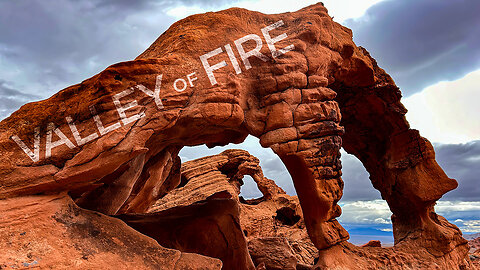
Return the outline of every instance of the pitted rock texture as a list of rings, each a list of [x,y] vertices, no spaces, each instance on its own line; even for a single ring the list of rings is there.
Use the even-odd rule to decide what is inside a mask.
[[[220,260],[195,254],[181,252],[177,250],[164,248],[152,239],[129,227],[120,220],[91,211],[78,208],[66,194],[51,196],[30,196],[4,199],[0,201],[0,269],[7,269],[163,269],[176,269],[180,270],[189,269],[221,269],[222,265]]]
[[[302,267],[312,267],[319,253],[308,237],[305,227],[298,198],[287,195],[275,182],[265,177],[259,164],[259,160],[244,150],[227,150],[219,154],[201,158],[183,163],[181,167],[181,184],[155,203],[146,214],[125,214],[118,216],[137,230],[155,239],[163,246],[177,249],[184,252],[191,252],[222,259],[225,269],[252,269],[251,260],[253,259],[257,268],[264,264],[267,269],[276,269]],[[259,198],[247,200],[239,197],[240,187],[244,184],[242,179],[246,175],[251,175],[263,196]],[[220,231],[226,237],[218,237]],[[251,263],[238,264],[246,261]]]
[[[164,246],[187,252],[192,252],[222,259],[224,266],[237,265],[239,260],[245,261],[245,248],[237,243],[248,242],[248,252],[257,269],[315,269],[315,264],[322,269],[453,269],[458,268],[457,262],[464,260],[454,253],[441,257],[434,257],[424,248],[405,245],[399,245],[389,248],[381,248],[380,241],[373,241],[361,247],[346,243],[324,250],[318,250],[309,238],[298,198],[286,194],[269,178],[256,178],[256,183],[264,196],[260,198],[245,200],[239,197],[240,189],[245,172],[244,168],[249,167],[251,174],[263,175],[258,159],[243,150],[228,150],[220,154],[201,158],[183,163],[181,173],[182,183],[154,204],[146,214],[127,214],[120,217],[139,231],[155,239]],[[225,233],[231,243],[205,247],[203,243],[218,241],[217,228]],[[224,223],[226,212],[234,220],[238,220],[238,212],[223,210],[232,203],[240,209],[239,220],[228,226]],[[213,216],[210,210],[194,210],[200,207],[210,209],[208,201],[226,199],[225,206],[212,206],[218,209]],[[476,269],[467,259],[463,265],[469,269]],[[203,218],[208,219],[213,226],[206,226]],[[236,247],[231,249],[218,249],[219,246]],[[248,264],[233,269],[248,269]],[[228,258],[220,253],[232,254]],[[195,240],[188,244],[187,238]],[[194,227],[198,232],[192,233]]]
[[[268,239],[273,238],[287,241],[295,256],[298,264],[308,265],[313,266],[319,255],[318,251],[310,239],[307,232],[299,201],[297,196],[291,196],[284,194],[279,194],[271,199],[265,200],[250,200],[240,204],[241,210],[241,214],[240,219],[243,230],[249,243],[258,239]],[[275,257],[275,254],[270,254],[271,257]]]
[[[284,238],[257,238],[249,242],[249,250],[252,255],[253,259],[257,265],[264,264],[266,269],[279,270],[295,270],[297,267],[297,260],[294,255],[294,251],[289,244]]]
[[[471,260],[473,265],[480,269],[480,237],[479,237],[469,240],[470,252],[469,256]]]
[[[160,245],[185,252],[196,253],[221,260],[223,264],[223,269],[254,270],[255,268],[247,249],[247,244],[240,225],[239,218],[239,207],[236,200],[232,199],[231,195],[225,193],[216,193],[206,199],[187,206],[178,206],[159,212],[155,212],[143,214],[128,214],[120,215],[119,218],[138,231],[156,240]]]
[[[229,193],[234,199],[239,200],[240,186],[243,185],[243,177],[247,175],[251,176],[264,196],[264,199],[270,199],[279,194],[285,194],[285,192],[272,181],[264,176],[258,159],[250,154],[246,151],[233,149],[227,150],[218,155],[210,156],[191,161],[186,162],[181,165],[181,182],[176,188],[154,203],[148,210],[148,212],[157,212],[177,206],[186,206],[206,199],[216,193],[225,192]]]
[[[475,238],[469,241],[469,245],[471,249],[472,252],[474,252],[480,249],[480,237],[476,237],[478,238]]]
[[[142,213],[180,183],[178,153],[182,147],[204,144],[211,146],[242,142],[249,134],[258,137],[262,146],[271,148],[283,161],[292,177],[301,205],[308,234],[314,245],[322,252],[318,265],[345,267],[353,260],[337,260],[336,254],[347,248],[348,233],[335,219],[342,213],[338,202],[342,196],[343,182],[341,178],[340,147],[358,157],[369,172],[373,184],[390,206],[396,246],[414,249],[424,249],[441,262],[440,267],[466,266],[468,246],[459,229],[434,212],[434,203],[445,193],[457,187],[457,182],[446,175],[436,162],[432,145],[415,130],[410,129],[405,117],[406,110],[400,102],[401,91],[367,52],[353,43],[351,31],[332,20],[323,4],[319,3],[291,13],[267,15],[242,9],[234,9],[191,16],[174,24],[135,60],[116,64],[93,77],[61,91],[47,100],[27,104],[0,123],[0,198],[4,199],[35,194],[68,192],[82,206],[107,214]]]

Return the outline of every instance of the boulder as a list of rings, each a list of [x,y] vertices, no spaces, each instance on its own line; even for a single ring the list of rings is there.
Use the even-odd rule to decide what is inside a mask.
[[[367,243],[361,246],[364,247],[381,247],[381,242],[378,240],[372,240]]]

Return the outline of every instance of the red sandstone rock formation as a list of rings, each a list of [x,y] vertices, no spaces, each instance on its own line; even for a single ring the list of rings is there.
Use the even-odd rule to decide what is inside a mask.
[[[342,195],[340,147],[358,157],[370,173],[372,182],[390,206],[396,247],[415,260],[418,253],[446,269],[468,266],[468,246],[458,228],[434,212],[433,205],[442,195],[457,186],[456,181],[447,177],[436,162],[432,145],[415,130],[410,129],[404,115],[406,111],[400,102],[401,92],[390,77],[379,67],[366,50],[355,45],[350,30],[332,21],[322,4],[317,4],[293,13],[267,15],[242,9],[234,9],[191,16],[174,24],[135,60],[116,64],[93,77],[61,91],[47,100],[28,104],[0,123],[0,198],[6,200],[37,194],[56,194],[67,192],[82,206],[107,214],[142,213],[182,182],[179,172],[178,152],[182,147],[204,144],[211,146],[242,142],[248,134],[258,137],[262,146],[272,148],[285,164],[293,179],[300,201],[309,238],[320,251],[318,266],[368,268],[373,266],[367,251],[359,251],[347,243],[348,233],[335,219],[342,213],[337,203]],[[387,250],[384,256],[396,258],[401,254]],[[389,264],[378,260],[379,267]]]
[[[381,247],[381,242],[378,240],[372,240],[362,246],[363,247]]]
[[[226,150],[220,154],[182,163],[181,169],[182,184],[157,201],[145,214],[131,213],[118,216],[137,230],[155,239],[163,246],[177,249],[184,252],[191,252],[222,259],[225,269],[253,269],[252,257],[257,268],[263,263],[266,269],[290,269],[305,266],[312,267],[318,252],[308,237],[302,217],[300,205],[297,198],[289,196],[271,180],[265,177],[259,164],[259,160],[243,150]],[[263,195],[260,199],[245,200],[239,197],[244,175],[252,176]]]
[[[479,250],[480,248],[480,237],[473,239],[469,241],[469,245],[471,249],[472,248],[476,250]]]
[[[225,192],[223,193],[216,193],[205,200],[193,203],[186,206],[179,206],[167,209],[163,211],[143,214],[127,214],[118,216],[133,228],[142,233],[153,238],[162,246],[179,250],[183,252],[197,253],[214,258],[220,259],[223,264],[223,269],[251,270],[255,269],[247,248],[247,244],[242,231],[239,221],[239,208],[236,200],[232,199],[230,195]]]
[[[242,169],[249,166],[251,174],[263,175],[258,159],[241,150],[228,150],[220,154],[182,163],[181,174],[182,184],[157,201],[149,210],[147,214],[127,214],[120,217],[140,232],[152,237],[165,246],[185,252],[198,253],[222,259],[224,265],[237,265],[235,269],[247,269],[252,266],[238,266],[238,261],[245,261],[246,256],[250,256],[258,269],[313,269],[315,262],[319,261],[318,267],[329,269],[339,265],[337,260],[323,257],[325,252],[317,250],[309,238],[306,229],[302,211],[297,197],[287,195],[270,180],[266,178],[256,178],[257,186],[262,187],[263,197],[244,201],[238,197],[243,176]],[[347,262],[340,266],[352,269],[414,269],[446,269],[455,268],[454,258],[434,258],[426,249],[418,248],[412,252],[412,246],[397,245],[391,248],[381,248],[380,241],[372,241],[362,247],[346,243],[336,255]],[[212,198],[216,200],[222,198],[227,199],[226,205],[235,204],[240,210],[240,214],[235,211],[224,211],[222,206],[207,206]],[[228,236],[229,242],[206,247],[204,243],[218,241],[218,231]],[[221,255],[225,246],[237,246],[229,251],[230,256]],[[225,216],[230,216],[236,221],[232,224],[225,226]],[[210,210],[198,211],[199,205],[205,209],[218,208],[213,217]],[[245,247],[234,243],[243,243],[248,241],[248,255],[245,251]],[[207,225],[201,221],[204,217],[214,223]],[[191,234],[188,228],[198,229],[198,234]],[[181,236],[186,231],[191,243]],[[476,263],[475,254],[469,257]],[[191,213],[186,216],[186,211]]]
[[[279,270],[293,270],[297,269],[297,260],[294,255],[294,252],[288,242],[285,238],[277,238],[274,237],[270,238],[256,238],[249,242],[249,249],[252,255],[253,259],[257,265],[264,264],[266,269]]]
[[[222,265],[220,260],[190,253],[183,253],[177,250],[164,248],[150,238],[136,231],[117,219],[95,212],[78,208],[67,195],[31,196],[11,198],[0,200],[0,269],[25,269],[30,268],[37,269],[175,269],[179,270],[189,269],[221,269]]]
[[[480,237],[479,237],[469,241],[470,250],[470,254],[469,256],[471,260],[473,265],[480,269]]]

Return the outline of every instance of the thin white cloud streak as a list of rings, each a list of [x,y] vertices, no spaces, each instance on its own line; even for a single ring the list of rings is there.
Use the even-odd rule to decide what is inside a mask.
[[[459,225],[459,226],[465,234],[466,233],[476,233],[480,232],[480,220],[468,220],[470,221],[466,221],[461,225]]]
[[[390,218],[392,214],[385,200],[373,200],[371,201],[359,201],[340,203],[342,210],[342,214],[339,220],[341,223],[348,224],[391,224]],[[436,212],[441,215],[444,216],[459,227],[463,232],[470,233],[480,232],[480,220],[478,216],[480,212],[480,201],[472,202],[444,201],[439,201],[435,207]],[[452,218],[453,214],[456,216],[464,216],[461,218]]]
[[[391,214],[390,210],[386,202],[382,200],[373,200],[371,201],[360,201],[340,203],[340,205],[342,208],[342,214],[339,219],[340,223],[357,224],[391,224],[390,218]]]
[[[435,207],[435,209],[438,213],[442,215],[446,215],[452,212],[469,212],[467,211],[480,213],[480,201],[469,202],[453,201],[439,201]]]

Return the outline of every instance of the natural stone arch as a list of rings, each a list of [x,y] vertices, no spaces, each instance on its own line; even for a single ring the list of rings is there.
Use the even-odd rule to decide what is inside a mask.
[[[407,125],[398,89],[385,72],[380,69],[364,49],[355,47],[350,30],[332,21],[322,4],[318,4],[294,13],[269,15],[238,9],[192,16],[176,23],[136,60],[113,65],[94,77],[63,90],[49,99],[26,105],[0,124],[0,146],[3,156],[0,162],[1,198],[48,192],[68,191],[81,202],[83,197],[94,208],[108,214],[143,209],[180,183],[178,152],[182,147],[204,144],[211,146],[242,142],[249,134],[258,137],[262,146],[272,148],[289,170],[301,203],[310,238],[319,250],[324,250],[326,264],[331,247],[337,247],[348,239],[348,234],[336,220],[342,211],[337,204],[342,195],[340,152],[345,125],[345,149],[358,157],[370,172],[374,185],[388,202],[393,213],[396,242],[400,243],[412,232],[420,236],[419,245],[431,249],[440,257],[459,245],[465,245],[458,229],[433,213],[433,204],[442,194],[456,187],[455,181],[448,178],[434,160],[432,146]],[[260,29],[274,25],[279,27],[270,32],[273,38],[285,33],[289,37],[276,43],[276,48],[294,48],[280,56],[264,45],[260,52],[264,57],[252,56],[242,63],[238,51],[232,52],[233,42],[252,34],[262,37]],[[224,62],[229,64],[213,72],[218,84],[213,85],[198,57],[216,50],[219,54],[208,59],[212,65]],[[248,52],[255,48],[251,40],[244,43],[244,50]],[[435,181],[443,188],[433,190],[428,185]],[[409,212],[412,208],[415,223],[410,225]],[[54,143],[44,148],[49,139]],[[407,145],[413,150],[403,151]],[[408,179],[415,179],[415,187]],[[340,110],[344,115],[342,126]]]
[[[343,137],[343,146],[346,151],[354,155],[362,162],[369,173],[373,186],[381,192],[382,198],[386,200],[393,214],[392,221],[395,244],[404,244],[411,245],[411,241],[428,248],[430,252],[438,256],[451,252],[456,247],[451,243],[465,243],[458,228],[450,224],[442,217],[437,215],[433,208],[437,200],[441,198],[443,194],[457,187],[457,181],[449,178],[435,161],[435,154],[432,146],[428,140],[420,136],[419,132],[410,128],[405,116],[407,109],[400,103],[401,93],[389,75],[379,68],[375,60],[371,58],[377,82],[374,86],[360,87],[342,82],[336,82],[331,86],[338,94],[337,98],[342,114],[342,124],[346,131]],[[433,235],[442,240],[443,244],[430,241]],[[359,48],[365,55],[371,57],[365,49]]]

